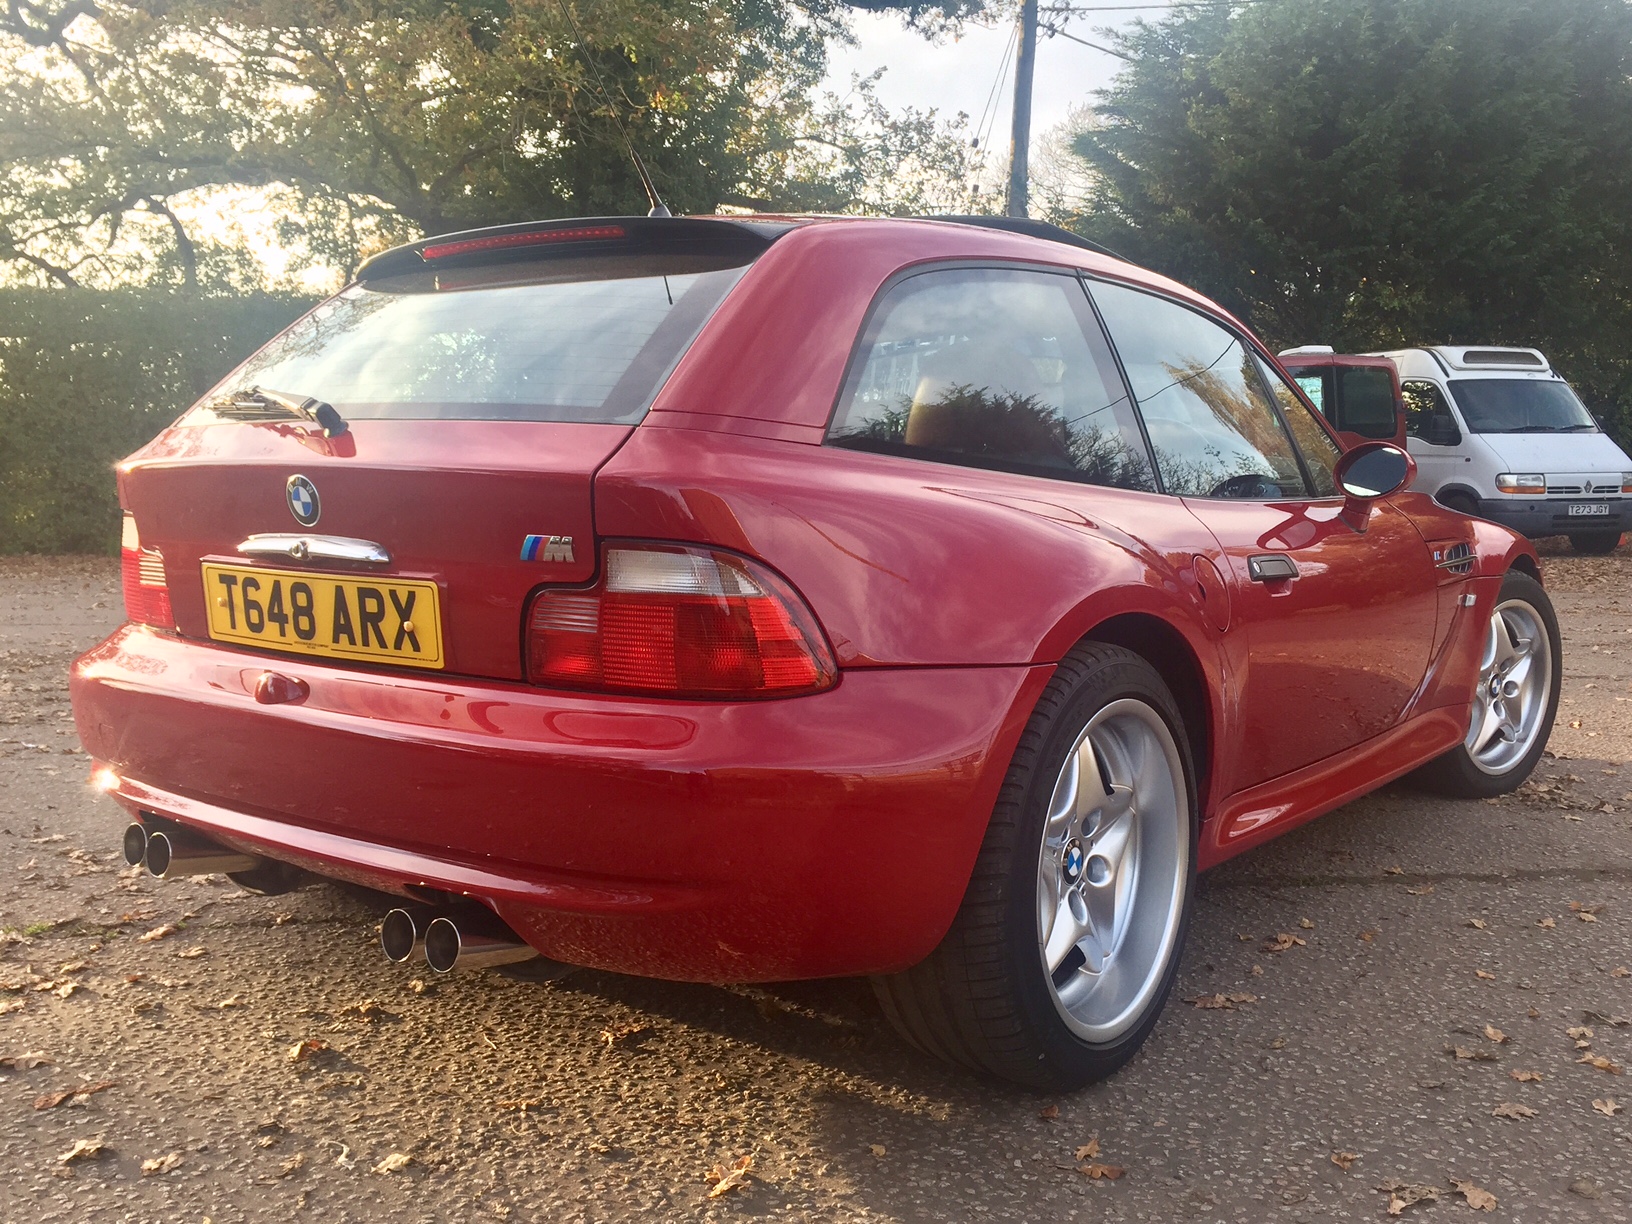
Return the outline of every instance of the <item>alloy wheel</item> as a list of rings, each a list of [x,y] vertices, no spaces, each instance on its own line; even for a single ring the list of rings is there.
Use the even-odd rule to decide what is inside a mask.
[[[1481,662],[1481,669],[1465,746],[1474,765],[1486,774],[1498,775],[1507,772],[1527,756],[1545,719],[1552,678],[1553,659],[1548,634],[1535,609],[1522,599],[1501,602],[1492,613]]]

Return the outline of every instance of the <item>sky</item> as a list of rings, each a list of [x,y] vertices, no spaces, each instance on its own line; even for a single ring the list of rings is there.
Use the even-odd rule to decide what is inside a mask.
[[[985,112],[990,130],[988,171],[1001,175],[1007,164],[1012,106],[1014,22],[988,29],[968,25],[960,39],[934,44],[904,27],[900,15],[856,12],[852,21],[859,45],[832,48],[826,89],[842,94],[847,91],[851,73],[866,74],[880,67],[887,69],[878,87],[879,98],[893,110],[910,105],[920,109],[935,108],[948,118],[963,110],[974,128]],[[1043,35],[1039,40],[1033,98],[1033,146],[1050,129],[1066,121],[1071,107],[1091,101],[1091,92],[1109,83],[1122,61],[1068,39]],[[1073,20],[1067,28],[1072,35],[1101,43],[1093,32],[1140,14],[1107,12]],[[1002,87],[994,92],[994,84],[1006,67]]]

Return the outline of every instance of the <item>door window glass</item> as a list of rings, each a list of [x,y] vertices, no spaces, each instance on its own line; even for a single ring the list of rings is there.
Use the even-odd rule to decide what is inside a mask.
[[[1283,416],[1303,457],[1315,497],[1335,496],[1338,492],[1334,469],[1342,451],[1307,406],[1271,366],[1260,360],[1258,364],[1265,380],[1273,390],[1280,404]]]
[[[1147,293],[1101,282],[1092,291],[1128,376],[1167,492],[1183,495],[1267,500],[1308,495],[1292,443],[1258,375],[1255,358],[1234,334],[1197,312]]]
[[[1339,369],[1341,416],[1339,428],[1373,439],[1393,439],[1396,435],[1396,406],[1392,376],[1389,371],[1380,367],[1343,367]]]
[[[1433,445],[1457,445],[1460,441],[1460,432],[1443,395],[1435,383],[1423,380],[1408,380],[1402,383],[1402,394],[1407,410],[1407,433]]]
[[[828,435],[833,444],[1151,491],[1155,481],[1136,419],[1080,283],[1072,276],[1014,270],[949,269],[912,276],[890,289],[874,314]]]

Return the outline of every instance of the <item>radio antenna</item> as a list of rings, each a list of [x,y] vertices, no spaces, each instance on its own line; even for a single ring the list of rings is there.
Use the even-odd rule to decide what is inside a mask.
[[[557,5],[572,28],[580,44],[585,50],[585,61],[588,65],[610,115],[621,136],[639,177],[650,206],[648,217],[670,218],[672,214],[660,198],[649,173],[617,111],[593,58],[588,52],[587,41],[565,0],[556,0]]]

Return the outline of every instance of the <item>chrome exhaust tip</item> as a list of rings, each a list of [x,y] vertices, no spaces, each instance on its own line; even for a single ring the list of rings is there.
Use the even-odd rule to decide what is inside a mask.
[[[198,835],[173,829],[168,831],[147,834],[145,845],[145,862],[148,870],[155,878],[166,879],[182,876],[251,871],[264,862],[258,857],[233,851]]]
[[[145,826],[139,822],[132,822],[126,828],[123,835],[122,844],[123,857],[128,866],[139,866],[146,860],[149,836]]]
[[[424,952],[426,923],[423,916],[417,918],[413,912],[404,908],[394,908],[387,913],[382,921],[380,935],[380,943],[385,956],[392,963],[401,964],[409,962]]]
[[[528,961],[540,955],[498,917],[483,909],[452,916],[437,917],[425,930],[424,949],[426,960],[432,969],[441,974],[455,970],[482,969]]]

